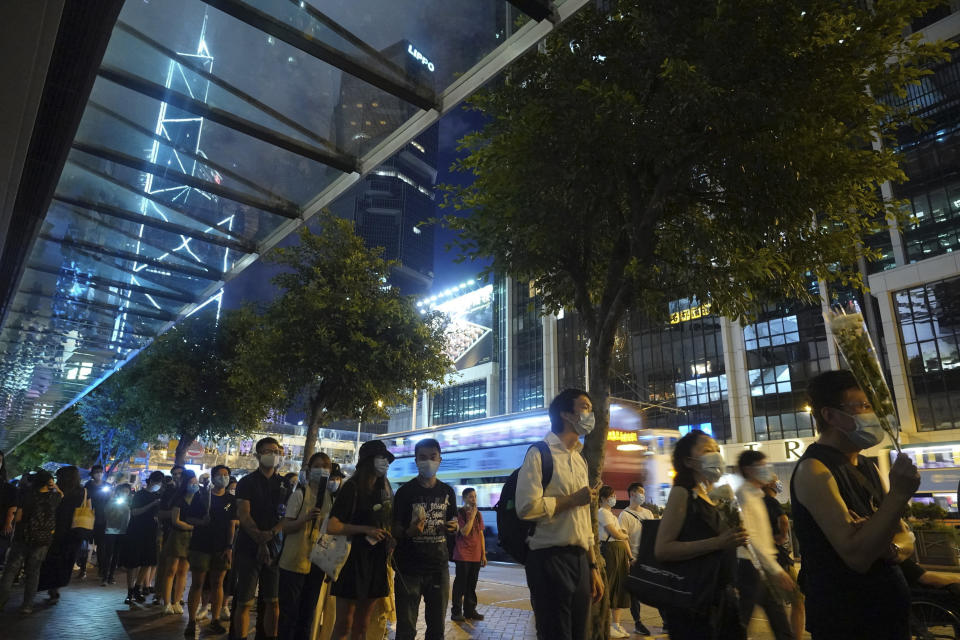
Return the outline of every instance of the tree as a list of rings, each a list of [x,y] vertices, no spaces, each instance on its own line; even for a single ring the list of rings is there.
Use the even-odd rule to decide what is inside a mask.
[[[177,435],[178,441],[175,454],[175,464],[184,465],[187,448],[198,438],[217,438],[229,435],[241,435],[253,431],[265,415],[245,396],[237,394],[229,382],[230,366],[245,335],[243,314],[226,314],[218,321],[207,311],[185,318],[158,339],[130,364],[134,369],[135,382],[126,388],[130,414],[138,416],[145,433]]]
[[[141,417],[133,400],[137,395],[131,392],[136,384],[136,376],[143,371],[138,369],[134,363],[116,372],[78,403],[77,410],[83,421],[83,438],[97,447],[97,463],[106,466],[106,473],[110,474],[146,441],[155,438],[160,433],[143,428]]]
[[[87,466],[97,455],[96,448],[84,438],[83,427],[83,420],[74,406],[63,412],[35,435],[19,445],[10,454],[10,465],[15,473],[27,473],[37,468],[42,464],[48,462],[64,463],[81,467]]]
[[[621,0],[606,14],[588,6],[512,67],[506,81],[471,98],[471,105],[486,115],[485,128],[460,140],[466,155],[454,168],[474,175],[471,186],[446,186],[446,205],[475,212],[468,218],[448,217],[464,257],[492,259],[491,270],[534,282],[546,312],[575,309],[589,337],[590,390],[598,423],[584,446],[592,484],[600,477],[609,422],[609,393],[616,335],[629,311],[664,319],[669,300],[687,298],[712,304],[712,312],[747,321],[763,301],[790,298],[810,301],[809,276],[862,287],[856,258],[874,259],[877,253],[861,244],[862,235],[886,229],[886,220],[902,216],[896,202],[883,202],[877,185],[905,179],[892,148],[897,127],[918,124],[906,111],[906,88],[927,73],[923,66],[946,58],[944,45],[902,37],[905,26],[936,3],[907,0],[874,1],[869,12],[856,0],[711,0],[696,3],[665,0]]]
[[[244,317],[249,324],[247,337],[240,342],[239,355],[231,376],[241,395],[258,399],[260,406],[286,410],[293,406],[304,406],[309,420],[303,460],[313,454],[319,429],[333,420],[351,418],[367,419],[384,413],[382,407],[398,404],[414,389],[423,389],[443,379],[451,363],[444,353],[444,323],[434,314],[419,315],[412,300],[385,284],[392,264],[381,258],[380,251],[366,248],[349,223],[324,211],[316,220],[316,233],[305,227],[299,232],[299,245],[273,250],[266,259],[285,268],[273,281],[284,292],[259,314],[248,308]]]

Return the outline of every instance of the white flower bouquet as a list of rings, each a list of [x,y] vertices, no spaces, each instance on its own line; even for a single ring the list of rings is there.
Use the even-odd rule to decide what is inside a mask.
[[[863,315],[856,303],[851,302],[847,307],[835,306],[823,316],[844,359],[875,412],[883,429],[889,436],[897,451],[901,451],[899,440],[899,423],[890,391],[883,374],[878,355],[866,326]]]

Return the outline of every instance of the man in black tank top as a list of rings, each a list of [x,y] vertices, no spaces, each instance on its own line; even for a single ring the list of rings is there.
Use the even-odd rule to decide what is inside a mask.
[[[914,553],[912,538],[901,519],[905,506],[920,484],[919,471],[908,456],[901,454],[891,468],[887,492],[875,465],[858,453],[880,443],[885,436],[866,397],[849,371],[830,371],[811,379],[808,394],[820,437],[805,450],[791,481],[794,524],[802,556],[799,583],[806,597],[806,627],[815,640],[909,640],[909,589],[899,564]]]

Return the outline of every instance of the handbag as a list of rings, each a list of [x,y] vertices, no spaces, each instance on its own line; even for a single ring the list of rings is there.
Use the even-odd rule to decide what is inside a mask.
[[[95,520],[95,513],[93,509],[86,489],[84,489],[84,499],[80,506],[74,509],[71,526],[71,530],[85,538],[92,537]]]
[[[329,513],[322,523],[319,538],[310,553],[310,561],[325,573],[331,581],[336,581],[348,558],[351,550],[352,544],[350,537],[345,535],[337,535],[327,534],[327,529],[330,517]],[[356,495],[351,515],[351,520],[356,509]]]
[[[654,554],[655,540],[660,521],[650,520],[644,522],[643,531],[637,559],[633,564],[627,577],[626,587],[639,601],[657,608],[664,607],[705,614],[718,599],[718,594],[723,585],[719,584],[722,565],[731,561],[729,553],[718,551],[682,561],[657,562]]]

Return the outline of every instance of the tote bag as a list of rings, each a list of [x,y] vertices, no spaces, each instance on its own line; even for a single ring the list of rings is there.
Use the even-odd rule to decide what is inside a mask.
[[[643,522],[643,530],[637,559],[631,567],[625,587],[640,601],[654,607],[669,607],[704,614],[717,602],[719,592],[723,585],[718,584],[723,562],[729,562],[729,555],[722,551],[714,552],[684,561],[662,562],[656,560],[654,553],[655,540],[660,520],[648,520]]]
[[[310,552],[310,560],[329,577],[331,581],[336,581],[349,555],[352,544],[348,536],[326,534],[329,518],[329,514],[321,526],[320,536]]]
[[[85,538],[91,537],[93,532],[95,520],[95,514],[86,490],[84,488],[84,499],[80,506],[74,509],[74,512],[71,526],[71,530]]]

